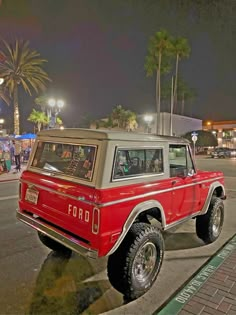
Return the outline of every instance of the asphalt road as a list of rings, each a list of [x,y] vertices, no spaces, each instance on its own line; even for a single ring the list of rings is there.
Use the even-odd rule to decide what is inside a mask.
[[[71,257],[60,257],[46,248],[39,242],[35,231],[15,219],[15,211],[17,204],[18,182],[0,183],[0,285],[0,314],[97,314],[105,312],[109,314],[151,314],[169,298],[191,275],[235,233],[236,222],[235,209],[236,187],[236,160],[227,160],[205,159],[197,158],[197,167],[207,170],[222,170],[225,174],[225,180],[228,197],[225,203],[225,224],[220,238],[213,244],[205,246],[196,236],[193,219],[176,230],[165,233],[165,242],[166,246],[165,259],[160,273],[156,282],[149,292],[139,299],[125,305],[121,295],[111,287],[106,275],[106,258],[94,261],[85,259],[74,253]]]

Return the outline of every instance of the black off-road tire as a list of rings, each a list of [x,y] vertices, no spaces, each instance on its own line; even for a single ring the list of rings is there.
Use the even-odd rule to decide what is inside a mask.
[[[125,299],[129,301],[136,299],[148,291],[155,281],[160,270],[162,264],[164,253],[164,242],[162,234],[158,228],[146,223],[135,223],[133,225],[120,246],[113,254],[109,256],[107,270],[108,268],[108,277],[113,287],[124,295]],[[141,258],[142,249],[146,251],[146,258],[148,253],[154,254],[151,264],[153,264],[144,281],[137,278],[142,276],[134,273],[139,271],[134,267],[138,265],[137,260]],[[142,265],[142,269],[144,265],[148,268],[148,262],[146,262],[146,266],[144,263],[138,266]]]
[[[208,210],[206,214],[205,215],[197,216],[196,219],[196,230],[197,236],[201,239],[207,244],[213,243],[219,236],[221,232],[224,220],[224,206],[223,202],[220,198],[216,197],[212,197],[212,199]]]
[[[56,241],[49,237],[43,233],[39,231],[38,232],[38,236],[41,242],[47,247],[56,252],[67,254],[67,255],[71,253],[72,251],[68,248]]]

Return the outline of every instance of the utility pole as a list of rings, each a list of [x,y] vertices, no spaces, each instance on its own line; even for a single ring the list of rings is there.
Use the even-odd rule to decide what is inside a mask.
[[[173,115],[174,99],[174,84],[173,75],[172,78],[171,91],[171,95],[170,110],[170,124],[169,133],[171,137],[173,134]]]

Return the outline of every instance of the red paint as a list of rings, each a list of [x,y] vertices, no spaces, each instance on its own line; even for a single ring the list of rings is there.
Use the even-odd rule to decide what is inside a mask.
[[[116,188],[100,189],[100,190],[83,185],[39,174],[33,173],[29,171],[24,171],[21,177],[22,183],[21,198],[19,205],[21,212],[27,211],[37,215],[46,220],[88,241],[83,245],[89,248],[98,250],[100,256],[106,255],[116,242],[128,217],[134,208],[142,202],[150,200],[157,200],[163,207],[166,220],[166,224],[170,224],[195,213],[201,210],[206,199],[212,179],[218,177],[222,177],[219,181],[223,186],[223,174],[220,172],[204,172],[198,171],[196,175],[184,178],[174,177],[162,180],[156,180],[150,179],[150,181],[137,184],[124,184]],[[25,200],[25,196],[28,184],[23,181],[42,186],[34,188],[39,192],[37,205],[33,205]],[[144,196],[142,195],[158,192],[150,196]],[[93,214],[95,206],[100,211],[95,210],[94,219]],[[99,222],[99,231],[96,230],[96,226]],[[125,200],[128,198],[136,198],[131,200]],[[115,202],[111,205],[106,203]],[[164,190],[165,192],[157,193]]]

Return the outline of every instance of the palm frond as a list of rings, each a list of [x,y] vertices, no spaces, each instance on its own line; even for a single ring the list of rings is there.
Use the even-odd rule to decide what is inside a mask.
[[[42,68],[43,64],[47,62],[47,60],[40,57],[40,54],[35,50],[30,50],[28,41],[19,41],[17,39],[13,47],[4,40],[3,41],[5,50],[3,53],[6,57],[4,64],[0,64],[0,70],[3,77],[6,82],[5,84],[9,89],[10,93],[12,94],[15,84],[21,84],[25,91],[30,95],[32,95],[32,89],[37,93],[41,90],[45,90],[46,82],[50,81],[48,75]]]

